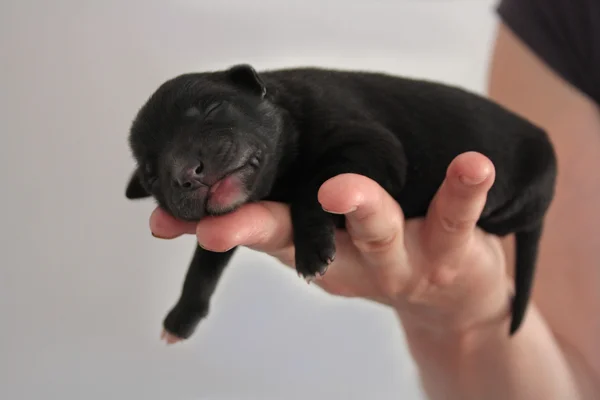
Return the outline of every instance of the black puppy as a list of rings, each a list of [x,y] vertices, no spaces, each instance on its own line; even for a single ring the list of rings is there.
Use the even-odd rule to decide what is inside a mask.
[[[308,279],[324,273],[335,256],[334,229],[344,227],[344,217],[326,213],[317,201],[317,191],[326,180],[342,173],[357,173],[375,180],[400,204],[406,218],[424,216],[433,197],[444,179],[447,167],[456,156],[467,151],[476,151],[488,157],[495,164],[496,176],[478,225],[487,232],[501,236],[516,232],[516,275],[510,335],[520,327],[529,300],[544,217],[553,197],[557,168],[554,150],[545,132],[531,123],[485,98],[458,88],[433,82],[389,76],[385,74],[302,68],[258,72],[249,65],[237,65],[225,70],[181,75],[162,84],[139,111],[131,127],[130,145],[138,166],[127,187],[126,196],[131,199],[153,196],[162,208],[181,220],[197,221],[205,216],[229,213],[248,201],[269,200],[290,203],[297,272]],[[221,253],[210,252],[197,246],[178,301],[164,321],[165,332],[172,338],[187,339],[208,312],[210,300],[222,273],[236,249]]]

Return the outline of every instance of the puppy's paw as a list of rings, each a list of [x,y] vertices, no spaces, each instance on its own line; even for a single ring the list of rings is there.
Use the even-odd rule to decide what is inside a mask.
[[[295,256],[296,272],[308,282],[313,280],[318,276],[323,276],[326,272],[330,264],[334,261],[336,254],[335,239],[332,231],[331,234],[312,235],[307,237],[302,237],[295,240],[296,251]]]
[[[164,328],[161,334],[160,339],[166,342],[166,344],[174,344],[178,342],[184,340],[168,332],[167,332]]]
[[[167,315],[163,322],[163,327],[164,329],[161,338],[169,344],[175,343],[189,338],[194,332],[199,323],[208,313],[208,304],[194,307],[177,304]]]

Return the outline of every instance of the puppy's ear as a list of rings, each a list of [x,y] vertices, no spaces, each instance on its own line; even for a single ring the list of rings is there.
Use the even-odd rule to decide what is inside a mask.
[[[227,75],[230,81],[237,86],[253,93],[261,97],[265,97],[267,90],[266,86],[255,69],[250,64],[239,64],[233,66],[227,70]]]
[[[142,185],[137,170],[135,170],[131,175],[130,179],[127,186],[125,196],[126,194],[127,199],[132,199],[130,200],[145,198],[150,197],[150,193],[147,192]]]

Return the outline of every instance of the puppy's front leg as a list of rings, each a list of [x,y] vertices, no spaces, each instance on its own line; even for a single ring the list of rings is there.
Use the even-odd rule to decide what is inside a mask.
[[[165,318],[163,324],[166,334],[170,335],[165,339],[172,341],[189,338],[195,330],[198,324],[208,313],[211,298],[225,268],[228,264],[236,248],[222,253],[212,252],[197,246],[187,272],[180,297],[178,301]]]
[[[326,212],[318,201],[318,191],[323,183],[339,174],[350,173],[360,174],[376,181],[389,193],[393,196],[397,196],[404,184],[406,171],[406,160],[401,146],[397,143],[391,143],[386,146],[375,146],[373,142],[360,145],[344,146],[340,151],[330,157],[322,158],[327,160],[326,165],[319,165],[318,169],[308,186],[300,189],[291,203],[291,213],[295,251],[295,261],[297,273],[307,280],[312,280],[317,274],[323,275],[331,262],[335,259],[335,226],[342,228],[345,224],[345,217]]]
[[[308,281],[312,280],[317,274],[324,275],[329,265],[335,258],[336,249],[335,244],[335,224],[332,216],[323,210],[317,200],[317,190],[312,189],[300,198],[296,198],[291,204],[290,210],[293,228],[293,233],[295,249],[295,265],[297,273]]]

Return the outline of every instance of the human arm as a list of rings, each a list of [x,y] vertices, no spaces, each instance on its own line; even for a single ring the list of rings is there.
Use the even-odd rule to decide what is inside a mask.
[[[404,222],[400,207],[374,182],[364,177],[350,174],[340,175],[326,182],[319,192],[320,203],[329,211],[346,214],[348,232],[337,232],[336,237],[338,255],[324,277],[315,283],[334,295],[366,298],[389,305],[396,311],[407,334],[408,343],[419,369],[424,386],[432,399],[533,399],[578,399],[577,389],[560,351],[532,306],[520,332],[512,339],[508,336],[510,279],[506,274],[499,240],[473,227],[484,204],[487,191],[494,181],[494,169],[488,159],[470,152],[455,159],[426,219]],[[195,233],[203,246],[215,251],[223,251],[235,245],[244,245],[276,257],[285,264],[293,266],[293,248],[289,210],[285,205],[274,203],[248,204],[232,214],[207,219],[196,225],[174,221],[158,209],[151,217],[151,229],[161,237],[175,237],[183,233]],[[461,184],[460,176],[480,183],[473,186]]]
[[[493,327],[455,340],[441,332],[437,339],[425,329],[413,330],[410,324],[404,323],[409,345],[416,360],[425,386],[432,399],[453,398],[520,399],[597,399],[600,389],[600,269],[597,260],[597,249],[600,244],[599,212],[596,205],[600,203],[600,182],[596,171],[600,170],[600,117],[597,107],[591,99],[561,78],[545,64],[504,25],[500,24],[493,52],[489,80],[489,94],[491,98],[545,128],[555,145],[559,164],[559,172],[556,197],[548,215],[542,240],[532,301],[522,330],[510,341],[502,331]],[[513,270],[513,240],[509,238],[503,242],[509,271]]]
[[[545,128],[554,144],[557,153],[559,170],[555,200],[550,209],[542,242],[533,300],[562,352],[580,388],[583,398],[597,398],[600,388],[600,267],[596,252],[600,244],[600,212],[597,206],[600,202],[600,181],[596,172],[600,170],[600,115],[597,105],[587,96],[556,73],[505,25],[500,24],[493,53],[489,79],[489,94],[491,98]],[[509,238],[504,244],[508,255],[512,255],[513,243]]]
[[[353,206],[342,201],[359,200],[357,211],[346,214],[355,229],[337,236],[338,260],[317,283],[332,294],[367,298],[388,304],[395,309],[406,332],[409,346],[419,368],[422,380],[431,398],[490,399],[584,399],[597,397],[599,341],[598,316],[600,271],[595,260],[600,238],[596,205],[600,199],[599,180],[595,176],[600,158],[598,111],[591,101],[554,75],[505,29],[501,27],[494,55],[490,81],[490,96],[545,127],[556,144],[560,169],[557,195],[546,224],[532,302],[521,330],[513,339],[507,336],[509,278],[496,240],[473,228],[473,214],[464,222],[464,216],[478,210],[479,195],[447,192],[455,180],[444,186],[433,209],[445,209],[444,213],[431,213],[425,221],[403,222],[400,211],[373,182],[354,176],[343,176],[332,179],[320,190],[320,201],[331,211],[346,212]],[[289,265],[294,264],[288,208],[280,204],[263,203],[246,206],[232,215],[207,220],[197,226],[174,223],[158,212],[153,215],[153,229],[157,234],[176,236],[183,232],[196,233],[201,243],[219,252],[235,245],[245,245],[272,255]],[[512,241],[506,240],[508,270],[512,268]],[[458,229],[445,234],[448,221],[462,221]],[[418,255],[425,249],[430,259],[423,261]]]

